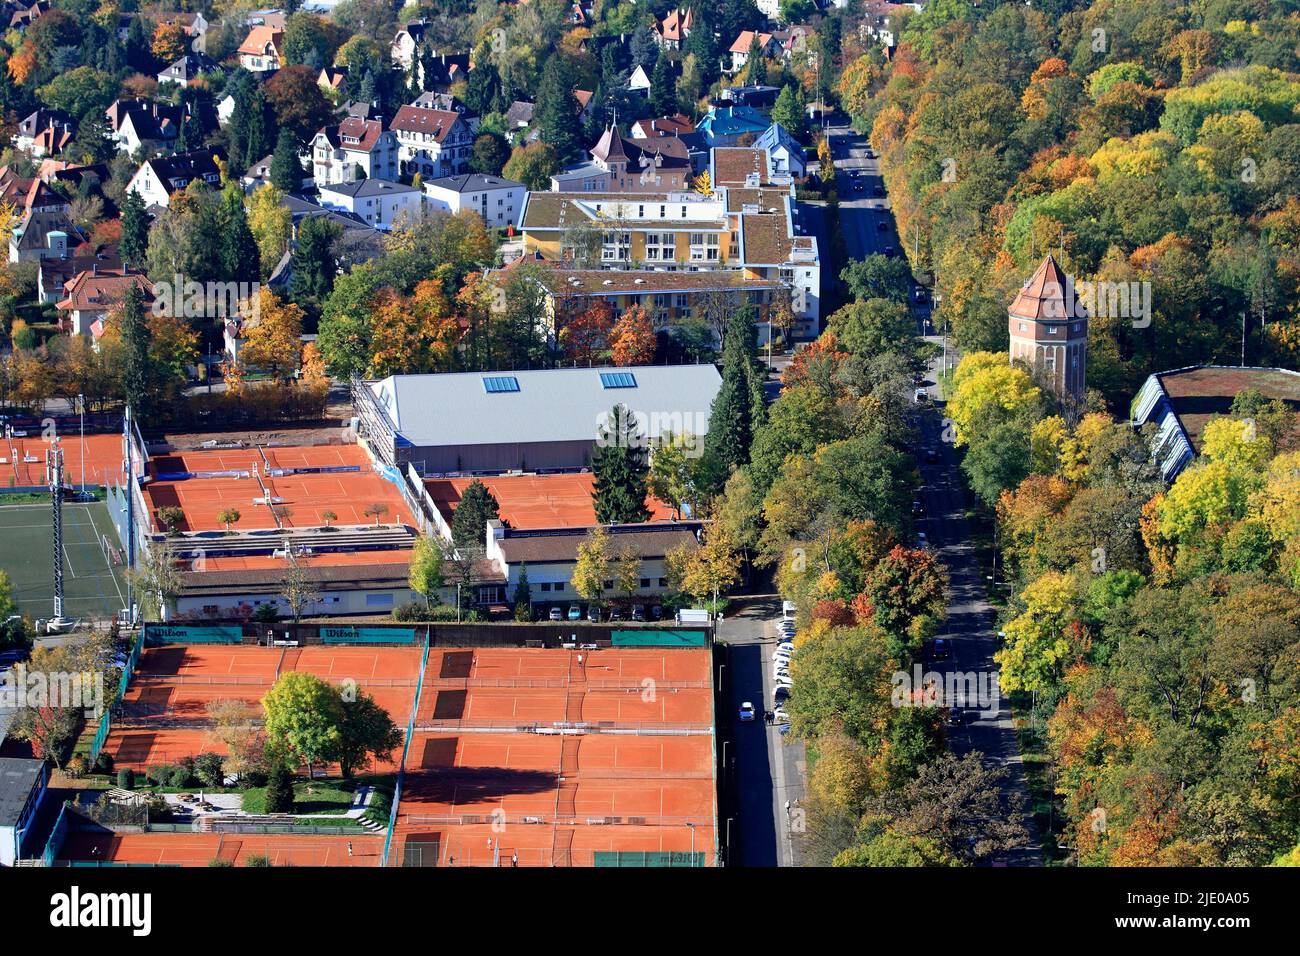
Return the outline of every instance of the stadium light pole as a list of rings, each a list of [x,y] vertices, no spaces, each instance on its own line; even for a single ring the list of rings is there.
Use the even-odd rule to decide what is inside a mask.
[[[690,866],[694,868],[695,852],[695,838],[696,828],[694,822],[687,822],[687,825],[691,833],[691,849]]]
[[[85,471],[86,457],[85,452],[84,429],[85,397],[83,393],[79,393],[78,397],[78,401],[80,412],[80,444],[81,466],[81,491],[83,498],[86,490]]]

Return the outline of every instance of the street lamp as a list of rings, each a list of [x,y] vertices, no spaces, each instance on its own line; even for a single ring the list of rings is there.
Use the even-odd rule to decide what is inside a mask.
[[[686,826],[690,829],[691,837],[691,847],[690,866],[694,868],[695,862],[695,836],[696,828],[694,822],[687,822]]]
[[[84,394],[79,393],[78,398],[78,402],[80,413],[80,445],[81,467],[81,491],[83,498],[85,495],[86,488],[85,471],[86,459],[84,435],[84,426],[85,398]]]

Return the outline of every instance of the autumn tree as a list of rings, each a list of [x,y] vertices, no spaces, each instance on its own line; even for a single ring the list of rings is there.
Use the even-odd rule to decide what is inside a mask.
[[[638,304],[627,309],[614,325],[608,336],[613,364],[619,366],[649,365],[654,361],[657,341],[653,326],[644,308]]]

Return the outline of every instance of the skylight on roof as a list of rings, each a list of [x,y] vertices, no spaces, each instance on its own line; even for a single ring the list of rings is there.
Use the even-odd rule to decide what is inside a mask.
[[[604,388],[635,388],[637,384],[634,375],[629,372],[603,372],[599,374],[601,382]]]
[[[501,393],[516,392],[520,391],[518,379],[514,376],[489,376],[482,379],[486,392],[491,393]]]

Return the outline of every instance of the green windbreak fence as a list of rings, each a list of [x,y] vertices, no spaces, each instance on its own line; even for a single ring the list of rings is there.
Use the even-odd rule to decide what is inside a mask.
[[[116,704],[123,699],[141,655],[144,645],[144,632],[137,635],[129,653],[115,694],[109,702],[100,720],[88,755],[92,764],[97,760],[110,732],[112,723],[111,715]]]
[[[699,852],[628,851],[595,851],[593,864],[597,867],[631,867],[674,868],[701,867],[705,865],[705,853]]]
[[[615,630],[612,634],[612,645],[628,647],[639,646],[665,646],[702,647],[706,645],[706,634],[702,631],[692,631],[648,629],[636,629],[634,630]]]
[[[220,644],[242,644],[243,630],[241,625],[188,625],[148,624],[146,628],[148,640],[159,643]]]
[[[368,627],[320,627],[320,634],[324,644],[416,644],[416,628]]]

